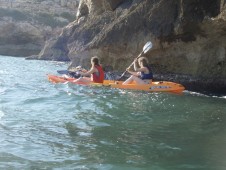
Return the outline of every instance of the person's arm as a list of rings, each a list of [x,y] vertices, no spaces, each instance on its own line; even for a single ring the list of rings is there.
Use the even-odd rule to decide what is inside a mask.
[[[76,66],[78,67],[73,67],[68,70],[68,71],[73,72],[86,72],[88,71],[80,66]]]
[[[145,67],[139,67],[138,63],[138,59],[135,59],[134,62],[134,68],[135,72],[146,72],[147,71]]]
[[[147,68],[145,67],[140,67],[142,68],[137,68],[136,71],[139,72],[145,72],[146,73],[147,72]]]
[[[139,72],[134,72],[129,70],[129,68],[126,69],[129,74],[130,72],[130,74],[135,76],[139,76]]]
[[[137,72],[139,68],[138,65],[138,59],[135,59],[134,62],[134,70]]]
[[[79,73],[83,76],[89,76],[96,71],[95,68],[96,67],[92,67],[90,70],[84,73],[85,72],[81,72]]]

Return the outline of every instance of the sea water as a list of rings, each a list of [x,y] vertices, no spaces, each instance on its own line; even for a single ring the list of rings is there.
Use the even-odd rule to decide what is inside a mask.
[[[27,60],[19,58],[0,56],[0,169],[6,170],[17,169],[45,169],[66,170],[77,169],[86,170],[90,169],[111,170],[188,170],[192,169],[205,170],[226,170],[226,98],[203,95],[186,91],[181,95],[162,93],[150,93],[135,91],[112,89],[105,87],[92,87],[67,84],[52,84],[47,79],[46,73],[57,74],[57,70],[67,69],[67,63],[44,61]]]

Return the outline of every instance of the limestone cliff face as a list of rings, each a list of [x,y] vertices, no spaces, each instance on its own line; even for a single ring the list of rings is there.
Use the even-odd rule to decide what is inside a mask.
[[[154,45],[151,51],[146,54],[151,63],[156,79],[170,80],[180,82],[185,85],[188,89],[226,92],[226,42],[226,14],[225,0],[218,0],[214,1],[210,0],[133,0],[119,0],[115,1],[99,0],[80,0],[78,16],[77,20],[65,27],[59,37],[47,45],[38,57],[47,59],[49,55],[52,59],[56,58],[59,59],[59,53],[66,57],[68,56],[72,62],[72,66],[81,64],[88,66],[90,57],[96,55],[100,57],[104,65],[112,65],[115,70],[125,70],[126,68],[141,51],[143,46],[147,41],[151,41]]]
[[[72,21],[76,18],[76,13],[78,6],[78,0],[44,0],[40,1],[34,0],[20,0],[14,1],[4,0],[0,0],[0,55],[16,56],[20,56],[24,57],[32,55],[39,54],[41,50],[44,47],[45,41],[57,34],[60,33],[62,27],[66,25]]]
[[[0,21],[0,54],[4,55],[19,56],[26,56],[39,53],[43,43],[45,42],[44,39],[43,35],[45,35],[39,29],[27,22],[23,22],[17,23],[5,21]]]

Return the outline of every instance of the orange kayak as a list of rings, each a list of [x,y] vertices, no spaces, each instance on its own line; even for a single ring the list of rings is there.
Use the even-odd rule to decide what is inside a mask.
[[[165,92],[180,93],[184,91],[185,89],[186,88],[182,85],[177,83],[166,81],[157,81],[153,82],[150,84],[141,85],[133,83],[131,84],[125,85],[121,84],[124,82],[122,81],[106,80],[105,79],[103,83],[88,83],[90,84],[84,83],[76,83],[72,81],[77,80],[74,78],[67,78],[60,76],[52,75],[48,74],[48,80],[53,83],[61,83],[70,82],[75,84],[79,84],[97,86],[105,86],[113,88],[123,89],[138,90],[150,92]]]
[[[139,90],[151,92],[167,92],[180,93],[184,91],[185,89],[186,88],[182,85],[177,83],[165,81],[156,81],[149,84],[141,84],[143,85],[137,84],[133,84],[135,83],[124,85],[120,82],[113,83],[109,83],[112,88],[127,89],[135,90]]]

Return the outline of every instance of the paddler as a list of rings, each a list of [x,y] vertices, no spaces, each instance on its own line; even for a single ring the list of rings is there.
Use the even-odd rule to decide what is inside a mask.
[[[89,71],[85,72],[80,72],[81,77],[73,81],[73,82],[90,83],[94,82],[95,83],[103,83],[104,79],[104,72],[101,65],[100,64],[98,57],[95,56],[91,58],[91,67]]]
[[[133,81],[137,84],[150,84],[152,82],[153,76],[150,65],[149,66],[148,59],[145,57],[140,57],[139,59],[135,59],[134,62],[134,71],[130,71],[130,68],[125,69],[132,75],[127,79],[127,80],[123,82],[123,85],[129,84],[133,82]]]

